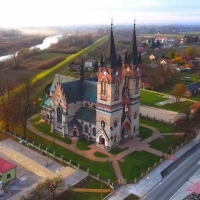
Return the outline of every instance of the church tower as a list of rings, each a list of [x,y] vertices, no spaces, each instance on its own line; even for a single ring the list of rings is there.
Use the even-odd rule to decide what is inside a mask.
[[[122,68],[122,102],[123,108],[121,122],[122,129],[121,132],[121,138],[123,139],[127,137],[132,137],[139,134],[139,121],[140,95],[140,91],[141,85],[140,74],[141,54],[138,55],[136,36],[135,23],[135,19],[134,22],[134,26],[132,38],[129,52],[125,52],[124,62]]]
[[[96,142],[105,146],[105,148],[109,149],[115,145],[120,141],[121,124],[122,104],[122,67],[121,56],[117,59],[114,40],[113,31],[113,18],[111,21],[111,27],[109,41],[107,51],[104,59],[102,55],[101,56],[98,78],[97,87],[97,97],[96,120],[96,125],[97,131]]]

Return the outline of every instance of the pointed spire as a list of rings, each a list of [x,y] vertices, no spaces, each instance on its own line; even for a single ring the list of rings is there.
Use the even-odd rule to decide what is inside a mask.
[[[138,57],[138,64],[142,64],[142,61],[141,50]]]
[[[121,55],[119,53],[118,62],[118,66],[121,67],[122,67],[122,62]]]
[[[80,68],[80,73],[79,78],[82,82],[84,79],[84,72],[83,63],[81,63]]]
[[[132,37],[130,49],[130,53],[132,56],[132,63],[136,65],[138,64],[138,57],[137,44],[136,35],[135,24],[136,20],[134,18],[134,28]]]
[[[107,58],[110,62],[110,67],[112,68],[116,68],[117,66],[117,60],[115,46],[113,32],[112,25],[113,27],[113,18],[111,18],[111,30],[109,40],[109,42],[106,55],[106,60]]]
[[[100,65],[103,66],[103,55],[101,53]]]

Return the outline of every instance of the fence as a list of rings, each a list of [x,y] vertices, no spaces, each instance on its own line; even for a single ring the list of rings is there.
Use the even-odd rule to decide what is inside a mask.
[[[170,120],[168,121],[161,118],[156,118],[155,116],[153,117],[148,115],[144,115],[141,113],[140,112],[140,116],[146,119],[148,119],[159,122],[167,124],[173,125],[173,124]]]
[[[15,133],[5,131],[5,133],[14,138],[18,140],[21,144],[23,143],[30,147],[35,149],[40,153],[47,156],[47,158],[51,157],[52,158],[55,160],[59,161],[62,165],[63,164],[67,165],[77,170],[81,170],[85,171],[88,175],[89,176],[111,187],[111,189],[114,189],[110,179],[106,179],[102,177],[98,174],[93,174],[89,171],[89,167],[88,169],[84,169],[78,164],[73,163],[72,160],[67,161],[63,156],[64,155],[58,156],[57,156],[55,151],[51,152],[50,149],[43,147],[39,144],[38,144],[33,141],[28,140],[28,138],[25,140],[19,135]],[[47,160],[47,167],[48,165],[48,158]]]

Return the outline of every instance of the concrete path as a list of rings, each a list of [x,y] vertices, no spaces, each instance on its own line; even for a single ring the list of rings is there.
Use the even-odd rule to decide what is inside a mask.
[[[154,117],[161,120],[163,119],[163,120],[168,122],[172,122],[172,123],[177,120],[179,113],[171,111],[161,109],[148,106],[142,105],[140,107],[140,112],[143,116],[147,116],[147,115],[152,118],[154,118]]]
[[[2,144],[1,145],[1,153],[2,153],[9,158],[13,160],[25,168],[26,168],[37,175],[43,179],[44,179],[47,177],[52,178],[56,176],[61,175],[65,178],[76,171],[72,168],[70,167],[66,167],[62,170],[57,173],[55,173],[31,159],[16,151],[9,148]]]

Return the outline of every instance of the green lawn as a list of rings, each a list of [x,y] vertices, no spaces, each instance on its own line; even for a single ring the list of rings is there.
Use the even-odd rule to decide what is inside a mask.
[[[66,58],[71,55],[69,54],[57,53],[43,52],[35,56],[31,57],[31,58],[35,59],[34,58],[42,60],[46,60],[54,57],[59,56]]]
[[[159,138],[155,140],[150,143],[149,143],[152,148],[162,151],[163,153],[167,153],[168,147],[172,147],[172,149],[174,149],[178,146],[183,142],[183,136],[179,136],[171,135],[169,136],[164,136],[164,138]]]
[[[141,173],[147,170],[149,166],[150,167],[151,167],[155,164],[154,163],[159,161],[160,157],[157,156],[144,151],[138,152],[139,151],[135,151],[124,158],[126,160],[123,162],[119,162],[120,167],[124,178],[125,178],[128,180],[133,180],[141,175]]]
[[[163,97],[163,95],[158,94],[146,91],[143,91],[142,89],[141,94],[141,99],[140,99],[142,104],[145,105],[151,106],[155,106],[155,104],[161,101],[167,100],[165,99],[167,98]]]
[[[155,106],[157,107],[161,109],[162,109],[178,112],[182,112],[186,109],[190,107],[190,106],[194,103],[189,101],[185,101],[183,102],[179,102],[177,106],[176,103],[168,104],[161,106]]]
[[[56,155],[59,156],[63,155],[63,158],[68,161],[71,160],[72,164],[75,164],[76,166],[79,164],[80,164],[80,168],[84,169],[86,171],[89,167],[90,172],[97,175],[98,174],[102,177],[106,179],[110,179],[113,181],[117,180],[116,179],[115,173],[113,168],[112,163],[109,162],[108,165],[108,171],[107,168],[107,163],[105,162],[98,162],[90,160],[77,154],[58,145],[57,145],[51,141],[45,139],[35,134],[28,130],[27,131],[27,137],[30,141],[34,141],[36,145],[37,144],[40,144],[42,148],[47,149],[45,148],[49,148],[50,152],[55,152]],[[19,133],[23,133],[23,130],[20,124],[16,124],[12,129],[13,132]]]
[[[53,137],[56,139],[61,141],[67,144],[72,144],[72,142],[70,138],[65,138],[60,135],[61,134],[55,133],[50,132],[51,129],[50,124],[49,124],[42,122],[41,123],[37,123],[32,125],[36,128],[35,129],[43,133]]]
[[[197,94],[188,98],[189,99],[197,101],[200,101],[200,93]]]
[[[171,133],[175,132],[175,130],[173,126],[166,124],[155,121],[148,119],[140,118],[140,123],[145,124],[149,126],[151,126],[157,129],[162,133]]]
[[[94,153],[94,156],[103,158],[108,157],[108,156],[102,153],[97,151],[97,152]]]
[[[78,140],[77,143],[77,148],[81,150],[89,150],[92,148],[89,147],[87,147],[95,142],[91,141],[90,141],[84,138],[82,138]]]
[[[110,186],[107,185],[98,181],[95,179],[90,177],[87,183],[82,186],[82,188],[98,189],[101,189],[101,187],[104,189],[110,189]]]
[[[153,131],[148,128],[140,126],[139,131],[140,135],[138,137],[142,139],[143,140],[147,138],[152,136],[153,132]]]
[[[114,155],[116,155],[129,148],[127,147],[123,149],[121,149],[117,147],[116,148],[114,147],[113,149],[108,152]]]
[[[41,118],[41,115],[40,115],[35,118],[31,120],[33,121],[31,121],[33,124],[39,122]]]
[[[73,200],[101,200],[101,193],[81,193],[75,192],[77,193],[73,194]],[[104,198],[110,193],[102,193],[102,198]]]

